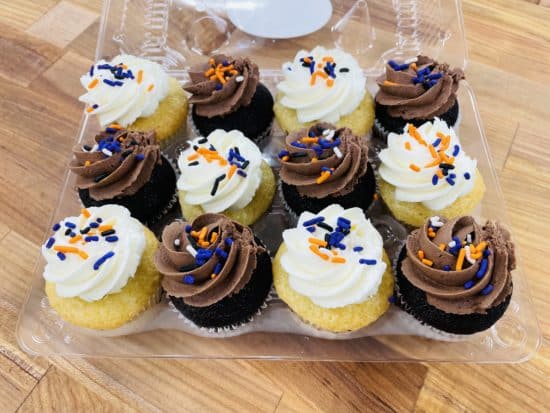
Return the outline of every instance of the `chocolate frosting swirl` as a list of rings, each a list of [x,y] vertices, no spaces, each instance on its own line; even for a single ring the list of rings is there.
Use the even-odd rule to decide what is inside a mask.
[[[257,264],[257,255],[266,250],[255,242],[254,235],[250,229],[220,214],[203,214],[195,219],[192,224],[181,221],[175,221],[163,230],[161,244],[155,255],[155,265],[164,276],[162,285],[169,296],[181,297],[186,304],[197,307],[206,307],[238,292],[249,282]],[[205,227],[205,240],[212,241],[200,248],[195,237]],[[199,254],[194,256],[191,252],[194,248]],[[201,262],[201,256],[206,256]]]
[[[375,98],[376,102],[386,107],[390,116],[395,117],[400,117],[406,120],[417,119],[429,119],[444,114],[453,106],[456,100],[456,94],[460,80],[464,78],[464,71],[459,68],[450,69],[448,64],[438,62],[426,56],[418,56],[416,64],[409,64],[407,69],[395,70],[390,64],[386,64],[386,73],[377,79],[377,83],[380,89]],[[429,73],[423,77],[425,82],[419,82],[418,72],[427,68]],[[433,79],[435,84],[431,85],[427,75],[441,74],[440,79]]]
[[[189,74],[191,81],[182,88],[192,94],[189,102],[194,105],[194,109],[197,115],[210,118],[216,116],[225,115],[235,111],[241,107],[249,105],[255,93],[259,78],[259,68],[247,58],[234,58],[223,55],[216,55],[206,64],[190,69]],[[215,69],[232,68],[224,72]],[[214,75],[217,71],[219,76]]]
[[[118,197],[134,195],[148,182],[156,165],[162,163],[160,148],[157,144],[154,131],[145,132],[129,131],[125,129],[113,130],[107,129],[96,136],[94,144],[73,147],[74,157],[69,166],[72,172],[77,174],[76,186],[80,189],[88,189],[91,197],[98,201]]]
[[[366,139],[353,135],[350,128],[339,128],[329,123],[317,123],[309,128],[305,128],[294,132],[287,136],[285,142],[285,150],[281,152],[279,157],[281,162],[280,177],[287,184],[296,186],[300,195],[317,198],[323,198],[329,196],[342,196],[351,192],[362,176],[366,173],[368,166],[368,149]],[[305,144],[305,148],[297,147],[292,144],[312,136],[317,137],[326,142],[333,143],[339,140],[340,144],[336,145],[337,149],[325,148],[320,151],[318,144]],[[317,183],[325,168],[334,168],[329,178],[321,183]],[[328,130],[335,132],[327,135],[322,134]],[[338,150],[342,157],[338,156]],[[284,155],[287,151],[289,156]],[[317,151],[313,148],[317,147]]]
[[[484,313],[489,309],[500,304],[512,292],[512,283],[511,272],[515,267],[514,245],[510,239],[510,233],[498,223],[487,221],[484,227],[480,227],[471,216],[463,216],[448,221],[441,219],[444,224],[435,233],[435,238],[428,235],[430,220],[422,227],[412,232],[407,239],[406,247],[407,257],[403,260],[401,269],[404,275],[412,284],[426,293],[428,303],[445,312],[458,314]],[[472,264],[466,258],[461,270],[456,270],[457,256],[447,246],[444,251],[438,247],[442,244],[448,245],[456,237],[462,241],[466,239],[470,233],[471,243],[476,246],[483,242],[486,243],[486,252]],[[418,254],[419,250],[423,251],[425,258],[433,262],[432,267],[423,263]],[[486,272],[481,268],[486,259]],[[444,270],[446,265],[451,270]]]

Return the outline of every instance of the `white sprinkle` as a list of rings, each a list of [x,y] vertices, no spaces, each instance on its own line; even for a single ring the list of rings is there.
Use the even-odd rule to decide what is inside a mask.
[[[431,223],[433,227],[437,227],[438,228],[443,226],[444,225],[443,222],[437,221],[431,221]]]
[[[325,137],[325,139],[330,140],[332,140],[335,134],[335,131],[334,130],[330,130],[328,134]]]
[[[92,147],[91,152],[96,152],[98,149],[98,144],[96,144]]]
[[[235,79],[236,82],[238,83],[243,82],[244,78],[243,76],[237,76]]]
[[[113,155],[113,153],[109,150],[105,148],[103,148],[102,151],[102,153],[109,157]]]
[[[472,238],[470,233],[468,233],[466,239],[467,243],[471,244],[472,242]]]
[[[450,241],[448,244],[448,245],[450,248],[454,248],[456,246],[456,242],[453,240],[454,241]]]
[[[466,246],[464,247],[465,251],[465,256],[468,262],[473,265],[476,261],[471,257],[470,247],[468,246]]]
[[[188,244],[186,248],[187,251],[194,257],[196,256],[197,252],[193,247],[192,245]]]
[[[178,238],[174,240],[174,246],[179,247],[181,244],[181,242],[179,238]]]
[[[343,156],[342,152],[340,150],[336,145],[334,148],[333,146],[333,150],[335,154],[338,158],[342,158]]]
[[[418,58],[417,57],[413,57],[413,58],[408,59],[403,62],[406,64],[416,63],[418,60]]]

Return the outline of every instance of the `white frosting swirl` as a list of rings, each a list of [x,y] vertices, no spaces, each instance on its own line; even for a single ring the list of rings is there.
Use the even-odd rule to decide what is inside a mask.
[[[118,55],[110,61],[100,60],[91,67],[89,72],[81,77],[80,81],[83,87],[87,89],[87,93],[80,96],[79,100],[86,103],[88,107],[87,111],[98,116],[100,124],[104,127],[112,123],[117,123],[125,127],[133,123],[137,118],[151,116],[156,110],[159,103],[167,96],[169,87],[169,78],[160,65],[144,59],[129,55]],[[121,72],[123,78],[108,68],[120,64],[124,65]]]
[[[308,297],[317,305],[326,308],[334,308],[363,302],[377,292],[387,265],[383,260],[383,239],[360,208],[345,209],[335,203],[315,215],[306,211],[301,214],[297,227],[283,231],[283,238],[287,248],[281,259],[281,265],[289,275],[289,285],[298,293]],[[339,216],[351,221],[351,231],[341,242],[346,249],[333,247],[329,250],[320,246],[319,251],[330,258],[324,259],[311,250],[310,238],[323,240],[328,231],[316,225],[314,232],[309,232],[303,224],[315,217],[325,217],[323,222],[336,229]],[[333,263],[333,252],[337,252],[338,256],[345,259],[344,263]],[[363,259],[369,260],[369,264],[359,261]],[[354,249],[361,246],[360,251]]]
[[[350,114],[359,106],[366,92],[366,78],[356,60],[349,54],[337,49],[326,49],[318,45],[310,52],[302,50],[297,53],[293,61],[283,64],[283,74],[286,78],[277,85],[278,90],[283,93],[280,103],[284,106],[296,110],[298,119],[302,123],[313,121],[323,121],[335,123],[343,116]],[[325,71],[326,60],[332,60],[336,65],[329,76]],[[313,57],[313,75],[309,66],[300,59]]]
[[[181,174],[177,184],[178,189],[185,192],[183,200],[188,204],[201,206],[205,212],[217,213],[232,209],[242,209],[251,202],[260,184],[262,156],[258,147],[238,130],[234,130],[227,132],[221,129],[216,129],[207,138],[199,137],[192,141],[190,147],[181,153],[178,160],[178,164]],[[242,160],[229,154],[237,147]],[[201,155],[200,152],[209,150],[212,144],[216,152],[204,152],[206,156]],[[216,184],[218,179],[217,189],[213,190]],[[219,157],[212,160],[212,156]],[[238,168],[232,167],[234,163]],[[220,179],[224,174],[226,178]],[[197,148],[198,152],[193,148]]]
[[[454,130],[439,118],[435,118],[433,122],[426,122],[416,129],[421,138],[425,143],[416,139],[408,132],[408,124],[402,134],[390,133],[388,137],[388,147],[379,153],[381,164],[379,170],[381,178],[395,187],[395,197],[397,201],[420,202],[428,208],[435,211],[440,210],[452,204],[458,198],[471,192],[474,186],[477,161],[466,155]],[[443,170],[437,162],[441,148],[455,168],[449,169],[447,177],[442,174]],[[451,137],[446,149],[442,146],[445,142],[441,139],[441,135]],[[437,157],[431,153],[429,145],[440,142],[435,148]],[[449,163],[443,160],[442,164]]]
[[[52,236],[42,247],[42,253],[46,261],[43,277],[48,281],[55,284],[57,296],[68,298],[77,297],[89,302],[99,300],[107,295],[119,292],[135,274],[146,244],[144,229],[140,222],[130,216],[130,212],[126,208],[116,205],[104,205],[106,206],[88,208],[89,218],[82,214],[77,217],[68,217],[58,223],[59,227]],[[79,252],[65,252],[63,261],[58,255],[59,250],[65,247],[76,248]],[[105,230],[110,225],[116,233],[104,236],[100,235],[100,229]],[[81,234],[80,230],[96,225],[98,217],[102,221],[97,228],[91,228],[87,234]],[[72,234],[64,235],[70,229],[79,239],[75,242],[71,242]],[[110,253],[115,253],[98,265],[98,260]],[[95,241],[91,239],[87,242],[85,237],[98,237]]]

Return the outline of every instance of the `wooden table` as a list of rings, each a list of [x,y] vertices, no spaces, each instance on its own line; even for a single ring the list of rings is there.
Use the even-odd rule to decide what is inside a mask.
[[[520,245],[523,262],[544,337],[540,352],[528,363],[512,365],[316,363],[244,361],[92,360],[29,357],[18,348],[14,336],[16,319],[24,298],[36,255],[61,183],[65,162],[83,109],[74,98],[80,93],[78,77],[89,65],[94,51],[101,0],[0,0],[0,286],[0,411],[125,411],[129,410],[206,411],[228,410],[249,411],[371,410],[394,411],[543,411],[550,403],[550,306],[547,294],[550,290],[548,240],[550,212],[550,58],[550,9],[536,0],[465,0],[463,5],[471,59],[467,75],[477,94],[481,111],[501,181],[516,241]]]

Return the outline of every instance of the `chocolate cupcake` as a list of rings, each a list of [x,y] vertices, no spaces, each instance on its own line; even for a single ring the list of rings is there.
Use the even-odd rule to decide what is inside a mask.
[[[267,88],[259,82],[259,70],[257,65],[247,58],[235,58],[222,55],[218,55],[211,58],[208,63],[189,71],[190,81],[183,88],[192,95],[189,102],[193,105],[192,112],[192,120],[197,130],[202,136],[206,136],[216,129],[233,130],[238,130],[252,140],[260,140],[270,129],[273,117],[273,98]]]
[[[161,244],[155,256],[156,267],[165,276],[162,285],[175,307],[188,319],[200,327],[219,328],[239,325],[250,321],[265,302],[272,284],[271,260],[266,250],[248,227],[243,226],[220,214],[204,214],[195,219],[191,224],[179,220],[167,226],[163,231]]]
[[[422,322],[445,332],[456,334],[472,334],[489,328],[503,315],[509,304],[513,288],[511,272],[515,267],[514,245],[511,241],[509,232],[497,223],[489,221],[481,228],[470,215],[450,220],[434,216],[421,227],[411,233],[396,265],[397,301],[400,306]]]
[[[77,175],[76,185],[81,200],[85,207],[113,204],[121,205],[129,209],[132,216],[144,223],[150,223],[164,211],[175,197],[176,177],[174,170],[167,159],[161,155],[160,148],[156,141],[154,131],[146,132],[131,131],[124,129],[115,129],[110,127],[96,136],[94,142],[73,148],[74,159],[70,163],[70,170]]]
[[[299,130],[287,136],[285,142],[285,148],[278,154],[281,163],[280,174],[283,197],[287,206],[294,214],[299,215],[305,211],[317,213],[331,204],[338,204],[345,208],[359,207],[365,211],[372,202],[376,189],[374,173],[368,161],[368,150],[366,138],[355,136],[349,128],[337,128],[329,123],[318,123],[308,128]]]
[[[389,132],[401,133],[408,122],[418,127],[426,121],[431,121],[437,116],[451,127],[456,125],[459,115],[459,104],[457,98],[457,92],[460,80],[464,78],[464,73],[462,69],[456,68],[451,69],[447,63],[440,63],[426,56],[419,56],[411,62],[400,64],[391,60],[386,65],[386,72],[376,80],[380,89],[375,98],[375,129],[380,136],[386,137]]]

